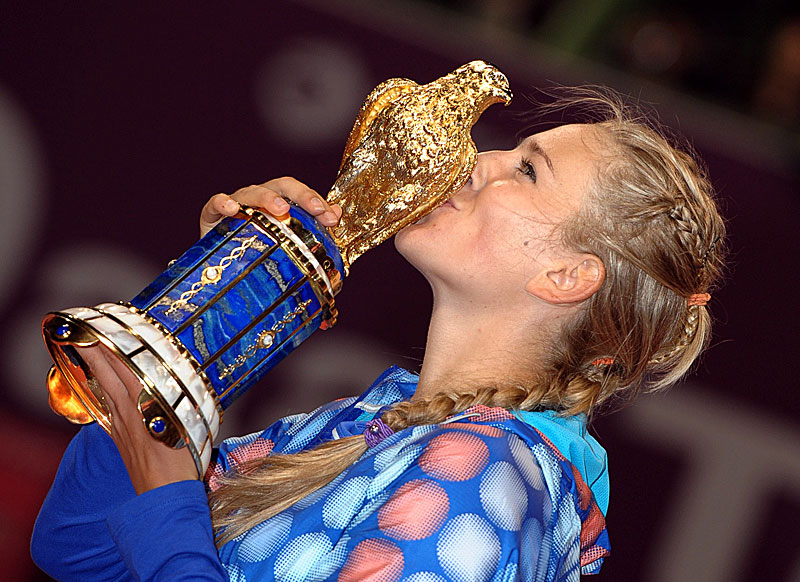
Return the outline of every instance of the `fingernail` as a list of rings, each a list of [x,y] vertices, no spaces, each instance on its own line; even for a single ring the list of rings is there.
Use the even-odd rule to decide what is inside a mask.
[[[288,211],[289,209],[289,205],[285,200],[281,198],[277,198],[275,201],[275,206],[279,211],[284,212]]]
[[[227,200],[224,205],[224,209],[230,211],[234,211],[238,209],[238,205],[235,201],[231,200]]]
[[[325,208],[322,202],[318,199],[312,199],[310,205],[313,211],[321,211]]]
[[[338,220],[338,218],[334,212],[330,211],[326,211],[325,213],[321,215],[321,222],[323,222],[330,225],[335,224]]]

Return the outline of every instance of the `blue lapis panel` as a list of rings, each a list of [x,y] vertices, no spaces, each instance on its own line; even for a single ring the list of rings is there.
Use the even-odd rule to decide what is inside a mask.
[[[236,281],[241,276],[248,278],[247,271],[267,253],[272,252],[276,243],[254,224],[249,223],[234,233],[220,246],[210,253],[176,284],[169,287],[147,310],[150,316],[156,319],[168,330],[173,333],[186,326],[195,318],[232,292],[240,294],[238,302],[231,299],[223,303],[223,308],[228,309],[228,303],[235,302],[231,309],[249,311],[252,307],[248,304],[255,300],[260,308],[262,302],[256,298],[262,291],[245,287],[235,289],[240,286]],[[203,283],[202,274],[209,269],[215,269],[220,277],[218,281]],[[291,276],[295,274],[290,270],[284,268],[284,273],[276,272],[276,276]],[[232,319],[239,317],[246,320],[246,314],[231,314]]]
[[[309,283],[304,283],[296,293],[262,318],[237,342],[222,353],[205,372],[220,396],[222,408],[226,408],[320,326],[322,318],[321,306]],[[269,329],[275,332],[268,347],[264,347],[259,338]]]
[[[178,339],[200,365],[226,408],[320,326],[322,319],[322,305],[304,274],[269,235],[252,223],[229,217],[189,249],[135,298],[130,302],[158,321]],[[294,207],[291,213],[323,243],[335,266],[342,270],[341,258],[328,234],[310,215]],[[223,266],[219,281],[202,284],[202,273],[206,268]],[[272,329],[275,333],[269,346],[258,340],[263,331]]]
[[[166,291],[180,283],[206,261],[208,256],[225,243],[227,238],[245,225],[246,220],[230,218],[222,221],[192,246],[177,259],[149,285],[132,300],[131,304],[141,310],[146,311],[151,307],[154,302],[161,298]]]

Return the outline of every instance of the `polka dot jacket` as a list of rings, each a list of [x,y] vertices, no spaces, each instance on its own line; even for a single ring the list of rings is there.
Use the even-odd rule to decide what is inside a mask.
[[[223,546],[218,554],[232,581],[276,580],[299,582],[334,580],[341,582],[443,582],[578,581],[580,573],[596,573],[609,549],[604,517],[578,471],[544,436],[503,409],[476,406],[442,424],[407,428],[385,439],[325,487]],[[309,414],[284,418],[263,432],[224,442],[207,476],[208,487],[216,489],[218,477],[248,459],[274,453],[290,453],[314,447],[318,442],[364,432],[366,422],[378,416],[383,408],[413,395],[417,376],[398,368],[390,368],[362,396],[330,403]]]
[[[361,433],[384,408],[413,395],[418,376],[398,368],[390,368],[363,395],[326,404],[312,413],[283,418],[263,432],[223,442],[204,482],[180,481],[136,495],[113,441],[96,423],[82,428],[67,448],[35,526],[31,546],[33,560],[54,579],[88,581],[169,580],[173,582],[273,581],[286,582],[440,582],[577,581],[580,575],[597,572],[609,549],[603,514],[580,473],[543,434],[503,409],[475,407],[439,425],[411,427],[387,437],[328,485],[216,550],[207,503],[207,490],[218,488],[220,476],[248,459],[275,453],[291,453],[311,448],[323,441]]]

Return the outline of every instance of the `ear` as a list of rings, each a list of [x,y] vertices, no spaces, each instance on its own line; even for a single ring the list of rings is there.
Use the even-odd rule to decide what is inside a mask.
[[[588,253],[577,253],[566,257],[562,257],[548,265],[531,278],[525,286],[526,291],[536,297],[552,304],[570,304],[582,302],[590,297],[600,288],[605,278],[605,270],[603,262],[596,256]]]

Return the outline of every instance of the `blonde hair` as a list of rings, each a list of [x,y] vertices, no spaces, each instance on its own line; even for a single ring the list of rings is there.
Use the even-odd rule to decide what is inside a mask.
[[[673,146],[664,135],[630,112],[619,97],[608,90],[579,89],[545,107],[552,111],[569,107],[598,112],[602,120],[592,119],[602,142],[608,145],[607,162],[599,168],[588,203],[560,229],[562,243],[569,248],[597,255],[605,265],[606,281],[554,341],[544,370],[524,385],[515,383],[454,391],[446,389],[429,399],[400,402],[381,417],[395,432],[414,425],[435,424],[474,405],[523,410],[550,408],[569,414],[589,413],[615,398],[630,397],[643,389],[657,389],[673,383],[690,368],[710,336],[710,318],[705,306],[686,304],[691,294],[707,292],[722,272],[725,224],[719,215],[705,171],[688,151]],[[355,436],[325,443],[312,450],[254,460],[219,481],[221,486],[209,495],[213,521],[220,545],[284,510],[326,484],[359,459],[368,450],[363,436]]]

